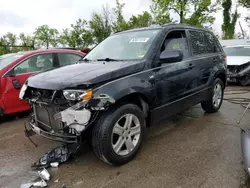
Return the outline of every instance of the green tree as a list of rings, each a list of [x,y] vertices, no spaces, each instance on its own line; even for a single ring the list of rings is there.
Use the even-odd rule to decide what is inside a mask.
[[[25,33],[20,33],[19,36],[20,45],[23,46],[28,46],[26,47],[21,47],[20,50],[26,50],[33,49],[34,41],[32,36],[28,35],[25,35]],[[31,47],[32,45],[33,47]]]
[[[246,8],[250,8],[250,1],[248,0],[239,0],[239,2],[242,6]]]
[[[152,17],[150,13],[146,11],[143,12],[143,13],[136,16],[133,15],[130,19],[128,23],[130,29],[131,27],[131,29],[134,28],[147,27],[151,25],[153,22],[153,21]]]
[[[123,16],[123,9],[125,5],[124,3],[120,3],[119,0],[116,0],[116,8],[113,9],[114,20],[113,21],[113,31],[116,32],[117,32],[129,29],[129,25],[125,20]]]
[[[58,35],[59,33],[57,29],[51,28],[50,29],[48,25],[42,25],[35,29],[34,36],[35,43],[40,47],[45,46],[47,49],[50,46],[56,47],[58,43]]]
[[[215,19],[214,16],[213,12],[214,13],[218,10],[219,6],[219,1],[213,4],[211,0],[153,0],[153,4],[152,5],[151,10],[155,16],[154,20],[156,20],[155,22],[160,24],[169,22],[173,21],[169,18],[169,11],[172,10],[179,16],[179,22],[182,23],[186,23],[198,26],[212,25]]]
[[[86,20],[80,19],[78,19],[75,24],[71,24],[70,30],[69,28],[63,29],[63,31],[61,35],[60,36],[60,43],[67,46],[75,48],[80,49],[87,46],[91,45],[93,42],[92,35],[88,28],[88,24]]]
[[[167,0],[168,1],[162,0],[152,0],[152,5],[150,7],[151,13],[152,11],[153,19],[153,24],[164,24],[172,22],[172,19],[170,17],[168,5],[169,5],[169,1]]]
[[[19,48],[13,47],[17,45],[18,40],[16,35],[10,32],[9,32],[7,33],[0,38],[0,45],[1,43],[0,52],[1,50],[0,54],[4,54],[8,53],[20,51],[17,49]]]
[[[236,8],[234,12],[235,13],[231,13],[232,4],[232,0],[224,0],[222,4],[223,10],[223,23],[222,25],[223,39],[232,39],[234,38],[236,22],[240,15],[237,10],[237,6]]]
[[[106,38],[111,34],[112,30],[112,20],[111,16],[112,16],[108,6],[103,6],[102,11],[101,13],[94,12],[92,16],[92,18],[89,22],[89,23],[91,30],[94,42],[97,44],[104,40]]]

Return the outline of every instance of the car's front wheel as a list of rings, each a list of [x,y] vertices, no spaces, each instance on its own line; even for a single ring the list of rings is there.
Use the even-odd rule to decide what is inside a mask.
[[[122,165],[132,160],[135,156],[139,150],[143,140],[145,127],[145,120],[144,115],[141,109],[137,105],[131,104],[124,104],[126,105],[119,106],[102,114],[96,122],[93,129],[92,136],[92,141],[93,149],[96,155],[102,160],[107,163],[114,165]]]
[[[222,104],[223,100],[224,92],[224,84],[220,78],[218,78],[214,81],[213,86],[211,92],[210,92],[208,100],[205,101],[200,104],[205,112],[212,113],[217,112],[220,108]]]

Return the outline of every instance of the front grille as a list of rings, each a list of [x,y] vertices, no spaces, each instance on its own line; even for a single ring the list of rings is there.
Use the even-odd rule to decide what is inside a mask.
[[[39,105],[40,104],[33,104],[33,108],[35,116],[36,121],[38,124],[38,126],[45,130],[50,132],[51,130],[58,131],[63,129],[64,125],[60,120],[55,120],[53,116],[57,113],[65,109],[66,108],[63,108]]]

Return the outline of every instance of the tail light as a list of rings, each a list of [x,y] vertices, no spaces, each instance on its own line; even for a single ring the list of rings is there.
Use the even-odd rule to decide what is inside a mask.
[[[227,58],[227,56],[225,52],[224,55],[223,54],[225,61]]]

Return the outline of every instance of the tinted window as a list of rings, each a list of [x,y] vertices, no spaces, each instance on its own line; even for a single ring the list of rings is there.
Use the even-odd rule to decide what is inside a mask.
[[[152,29],[148,30],[143,30],[126,32],[118,34],[113,35],[109,37],[102,42],[85,56],[88,59],[92,60],[110,58],[114,59],[127,60],[140,59],[144,57],[148,50],[152,42],[157,34],[160,30],[161,29]]]
[[[161,51],[168,50],[174,50],[178,49],[182,51],[183,53],[183,57],[186,58],[190,56],[189,48],[188,47],[186,35],[185,31],[173,31],[169,33],[168,34],[165,40]]]
[[[81,59],[82,57],[78,55],[74,54],[66,53],[58,53],[58,57],[60,65],[66,65],[75,63]]]
[[[47,53],[49,54],[45,54],[37,55],[33,56],[25,60],[17,66],[14,69],[14,74],[20,74],[34,72],[47,70],[53,67],[53,57],[51,53]]]
[[[218,44],[217,38],[216,40],[215,37],[210,33],[206,32],[205,35],[206,40],[207,44],[206,47],[207,53],[209,53],[220,52],[221,50]]]
[[[18,54],[7,54],[5,55],[0,56],[0,70],[4,68],[21,57],[24,55]]]
[[[203,32],[195,31],[189,31],[190,35],[190,37],[193,53],[195,55],[203,54],[207,53],[207,49],[205,41],[204,33]]]
[[[250,56],[250,46],[240,46],[236,47],[226,47],[224,48],[224,52],[225,52],[227,56]]]

